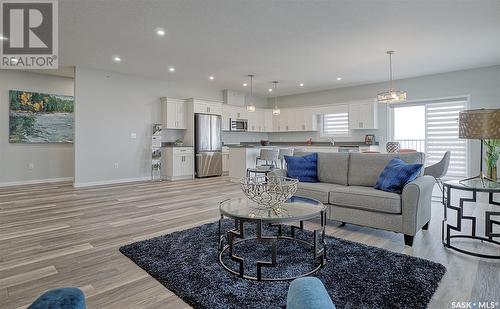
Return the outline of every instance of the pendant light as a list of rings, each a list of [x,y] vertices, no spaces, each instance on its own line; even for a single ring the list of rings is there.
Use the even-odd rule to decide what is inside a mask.
[[[389,91],[384,92],[380,93],[377,95],[377,99],[379,103],[397,103],[406,101],[407,93],[403,91],[394,90],[393,85],[392,61],[392,55],[396,52],[392,51],[388,51],[386,52],[389,56],[389,60],[390,82],[390,87]]]
[[[250,77],[250,97],[249,99],[250,103],[246,105],[246,110],[249,112],[254,112],[256,111],[256,107],[253,103],[253,79],[254,75],[251,74],[247,76]]]
[[[280,109],[278,108],[277,99],[277,94],[276,92],[278,81],[272,81],[273,85],[275,97],[274,98],[275,103],[274,107],[272,111],[272,114],[276,116],[279,115],[280,115]]]

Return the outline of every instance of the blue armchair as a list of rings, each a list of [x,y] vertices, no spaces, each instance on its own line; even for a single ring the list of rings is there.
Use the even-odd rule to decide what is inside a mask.
[[[335,309],[335,306],[329,296],[328,293],[323,284],[318,278],[312,277],[302,277],[304,278],[299,278],[292,281],[289,287],[287,298],[287,309]]]

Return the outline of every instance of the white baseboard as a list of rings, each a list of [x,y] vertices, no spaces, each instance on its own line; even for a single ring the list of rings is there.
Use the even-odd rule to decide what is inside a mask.
[[[86,187],[107,185],[125,183],[134,182],[147,181],[151,180],[151,176],[145,176],[147,177],[128,178],[111,180],[107,180],[91,182],[81,182],[75,183],[72,185],[76,188]]]
[[[39,184],[50,183],[65,182],[72,181],[75,179],[72,177],[64,177],[60,178],[40,179],[33,180],[29,180],[10,182],[6,182],[0,183],[0,187],[18,186],[25,185]]]

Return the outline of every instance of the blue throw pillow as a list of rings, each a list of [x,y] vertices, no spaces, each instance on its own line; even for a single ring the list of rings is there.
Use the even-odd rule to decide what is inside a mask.
[[[403,188],[407,183],[412,181],[419,176],[423,164],[410,164],[405,162],[398,157],[395,157],[390,161],[381,173],[375,186],[375,189],[384,190],[382,191],[397,193],[401,193]]]
[[[317,153],[313,153],[305,156],[284,156],[285,160],[287,164],[287,175],[288,177],[297,179],[301,182],[318,182],[317,169],[317,163],[318,157]]]

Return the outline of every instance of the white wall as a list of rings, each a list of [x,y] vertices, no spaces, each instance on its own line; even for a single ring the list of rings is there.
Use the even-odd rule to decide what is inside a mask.
[[[74,80],[69,78],[10,70],[0,70],[0,121],[1,125],[0,132],[0,186],[5,185],[32,183],[54,180],[68,179],[73,177],[74,169],[73,159],[74,159],[73,144],[23,144],[9,143],[8,139],[9,133],[9,113],[8,90],[25,90],[53,94],[68,95],[72,96],[74,93]],[[35,166],[31,171],[28,167],[31,162]]]
[[[408,100],[416,100],[448,97],[466,95],[470,95],[470,108],[500,108],[500,65],[491,67],[480,68],[432,75],[398,80],[394,84],[396,89],[408,91]],[[377,83],[373,84],[350,87],[279,97],[279,107],[319,105],[340,103],[376,97],[377,93],[387,90],[388,83]],[[386,134],[386,109],[385,105],[379,105],[379,130],[373,131],[355,131],[350,140],[362,140],[365,134],[373,133],[383,140]],[[270,133],[270,139],[276,141],[280,139],[285,140],[293,139],[303,140],[312,135],[313,139],[319,140],[319,133]],[[471,174],[478,171],[479,149],[479,141],[470,141]],[[273,102],[269,100],[268,107],[272,106]]]
[[[188,98],[195,97],[222,100],[222,91],[211,89],[195,89],[186,84],[177,84],[160,80],[148,79],[143,77],[93,70],[77,67],[75,81],[75,98],[76,102],[75,115],[75,185],[77,186],[146,179],[150,177],[150,169],[151,125],[156,122],[160,122],[160,97],[167,96],[182,98]],[[177,132],[164,132],[165,141],[172,141],[179,136]],[[260,99],[258,104],[264,107],[267,103],[265,99]],[[130,139],[131,133],[137,133],[137,139]],[[114,168],[114,163],[118,163],[118,169]]]

